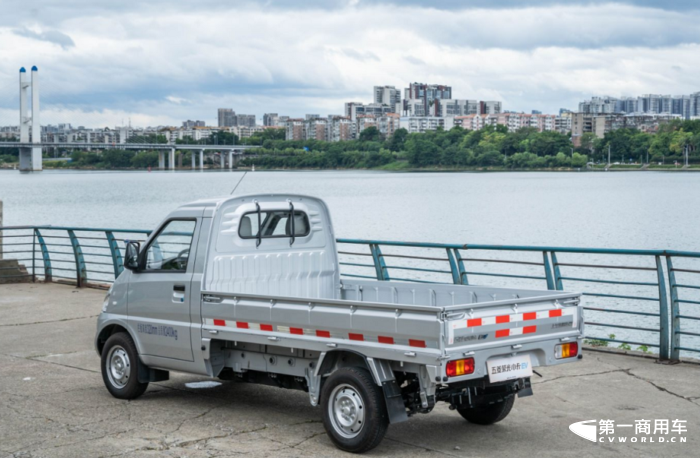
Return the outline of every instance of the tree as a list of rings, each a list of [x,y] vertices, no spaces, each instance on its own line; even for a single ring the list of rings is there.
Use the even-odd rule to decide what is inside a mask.
[[[360,134],[359,139],[361,142],[370,141],[375,141],[377,142],[382,141],[382,135],[376,126],[371,126],[364,129]]]
[[[132,166],[131,161],[134,155],[134,152],[130,150],[114,149],[106,149],[102,154],[102,161],[107,168],[126,168]]]
[[[392,151],[397,152],[403,150],[406,140],[408,136],[408,131],[404,128],[400,128],[396,130],[388,141],[388,149]]]
[[[408,160],[411,165],[419,167],[436,164],[439,157],[439,151],[437,146],[421,134],[410,134],[405,144]]]

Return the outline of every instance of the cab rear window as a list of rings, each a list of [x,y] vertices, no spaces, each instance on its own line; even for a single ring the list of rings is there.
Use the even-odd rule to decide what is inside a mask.
[[[305,212],[295,210],[293,220],[290,218],[291,212],[286,210],[279,210],[277,211],[270,211],[252,212],[244,214],[241,220],[238,231],[239,236],[243,239],[270,238],[283,237],[303,237],[309,235],[310,231],[310,227],[308,217]]]

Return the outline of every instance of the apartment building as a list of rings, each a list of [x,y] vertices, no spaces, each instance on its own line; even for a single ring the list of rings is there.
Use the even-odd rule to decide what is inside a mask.
[[[669,114],[678,115],[683,119],[690,119],[695,116],[700,116],[700,106],[696,101],[698,93],[697,94],[672,96],[671,95],[647,94],[636,97],[624,97],[618,98],[607,96],[597,97],[597,96],[579,103],[579,112],[592,115],[621,113],[622,114]]]
[[[328,125],[328,120],[325,118],[316,117],[312,117],[304,120],[304,139],[309,140],[326,141],[328,137],[327,129]]]
[[[334,142],[337,141],[345,141],[354,139],[356,130],[355,124],[349,117],[339,116],[333,116],[328,118],[328,126],[327,130],[328,136],[328,141]]]
[[[479,130],[490,123],[489,120],[489,115],[473,114],[462,116],[458,116],[454,117],[454,125],[459,126],[467,130]]]
[[[229,127],[235,125],[236,121],[236,113],[232,109],[218,108],[218,127]]]
[[[482,101],[478,103],[480,103],[479,114],[498,114],[502,113],[502,102],[498,101]]]
[[[390,137],[401,127],[400,122],[401,116],[397,113],[389,113],[383,116],[377,118],[376,126],[381,134],[386,138]]]
[[[465,115],[479,114],[480,104],[477,100],[455,99],[450,99],[448,100],[441,100],[439,106],[439,116],[444,117],[467,116]]]
[[[205,127],[206,125],[205,121],[197,120],[195,121],[191,120],[187,120],[182,123],[182,127],[186,129],[191,129],[195,127]]]
[[[572,128],[572,112],[562,112],[560,115],[555,117],[555,125],[554,129],[559,132],[565,134],[571,132]]]
[[[390,107],[392,113],[401,113],[401,92],[393,86],[374,86],[374,103],[382,105],[386,105]]]
[[[305,119],[299,118],[289,118],[286,122],[286,132],[285,136],[286,140],[305,140]]]
[[[278,126],[279,120],[279,115],[276,113],[265,113],[263,116],[263,126],[269,127],[273,127]]]
[[[408,88],[404,89],[404,101],[403,114],[410,117],[423,116],[440,116],[440,101],[450,99],[452,99],[452,87],[447,85],[416,83],[410,83]],[[415,109],[417,102],[410,104],[405,103],[410,100],[415,101],[420,100],[423,105],[423,109],[419,111]],[[413,111],[408,108],[413,106]]]
[[[400,128],[404,128],[410,133],[422,133],[436,130],[440,128],[447,130],[451,129],[454,125],[454,118],[450,117],[448,118],[431,116],[419,117],[412,116],[414,117],[400,117]]]
[[[345,105],[345,117],[347,117],[354,121],[361,115],[367,115],[382,116],[393,112],[393,108],[391,106],[379,103],[364,104],[360,102],[347,102]]]

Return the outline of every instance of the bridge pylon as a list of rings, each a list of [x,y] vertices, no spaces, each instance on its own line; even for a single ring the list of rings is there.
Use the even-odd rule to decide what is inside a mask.
[[[28,81],[26,69],[22,67],[19,72],[20,88],[20,142],[29,143],[30,139],[30,125],[31,127],[31,143],[37,144],[41,144],[40,110],[39,103],[38,68],[34,65],[31,69],[31,82]],[[20,172],[24,172],[43,171],[42,156],[42,147],[38,145],[33,147],[21,147],[19,151]],[[28,91],[31,86],[31,117],[28,108]]]

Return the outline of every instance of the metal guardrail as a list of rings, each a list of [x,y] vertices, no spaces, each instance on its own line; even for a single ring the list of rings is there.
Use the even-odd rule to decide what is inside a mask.
[[[622,348],[631,349],[630,345],[638,345],[640,349],[657,348],[661,360],[678,360],[682,351],[700,353],[700,311],[700,252],[679,251],[517,246],[499,245],[420,243],[347,239],[337,239],[341,247],[362,246],[365,251],[338,249],[341,256],[341,275],[351,277],[435,283],[473,284],[476,277],[480,282],[490,278],[507,279],[538,287],[544,286],[550,290],[564,290],[565,282],[570,290],[581,291],[584,297],[584,309],[588,311],[586,318],[586,336],[590,343],[606,346],[612,342],[621,344]],[[614,334],[600,335],[604,328],[627,333],[629,338],[619,337]],[[682,263],[683,267],[674,266],[674,261]],[[676,279],[683,274],[683,283]],[[508,258],[500,257],[508,252]],[[343,267],[352,271],[343,272]],[[697,293],[689,296],[688,291]]]
[[[15,259],[23,264],[27,269],[27,274],[0,275],[0,278],[30,278],[35,282],[38,276],[48,282],[57,279],[74,282],[78,287],[111,283],[123,271],[123,253],[125,240],[143,241],[152,232],[147,230],[109,229],[49,226],[13,226],[0,228],[3,240],[3,247],[0,251],[4,254],[4,259]],[[7,271],[13,267],[6,267]]]
[[[545,287],[550,290],[572,289],[583,292],[587,317],[586,338],[595,344],[619,343],[624,349],[636,344],[643,350],[657,348],[661,359],[678,360],[682,352],[700,352],[700,252],[556,247],[423,243],[346,239],[337,239],[340,247],[362,247],[362,249],[339,248],[341,275],[348,277],[430,283],[481,284],[486,281],[508,279],[509,284],[493,286]],[[123,271],[124,240],[144,241],[151,232],[147,230],[45,226],[0,227],[0,239],[3,243],[5,259],[15,259],[26,266],[27,274],[3,275],[0,271],[0,278],[23,278],[70,281],[78,286],[109,284]],[[602,334],[606,328],[628,335]]]

